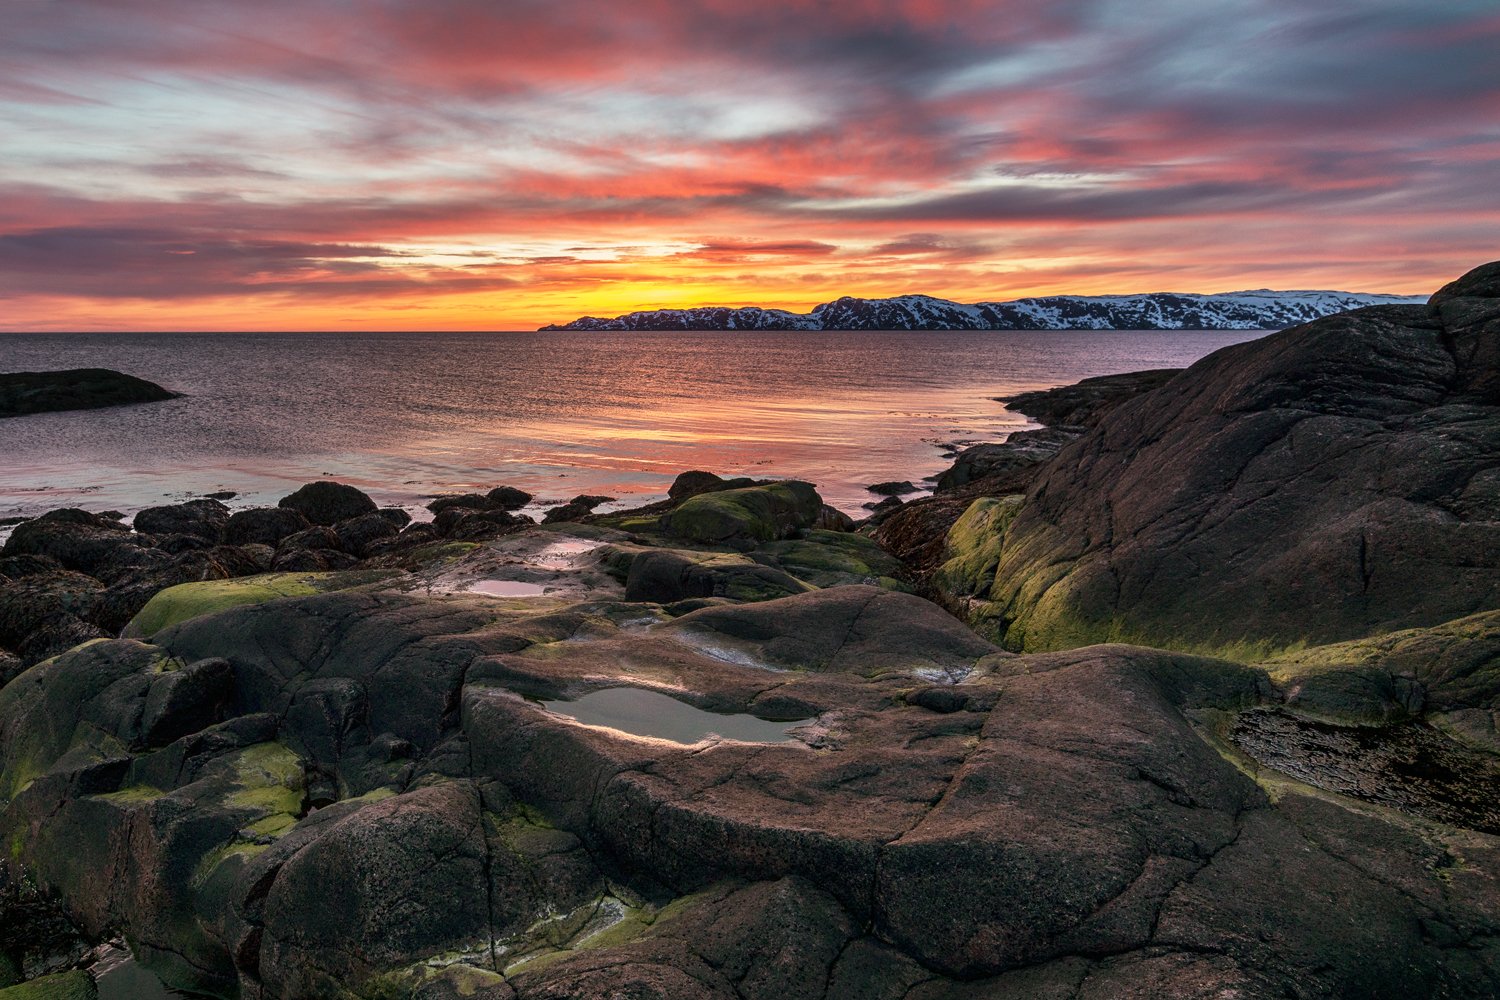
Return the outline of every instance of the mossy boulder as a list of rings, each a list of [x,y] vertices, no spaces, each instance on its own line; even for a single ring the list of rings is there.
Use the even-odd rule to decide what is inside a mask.
[[[0,1000],[97,1000],[98,995],[93,978],[88,973],[78,970],[47,976],[0,990]]]
[[[903,589],[898,577],[903,565],[872,539],[860,534],[822,529],[810,529],[802,538],[765,543],[754,551],[755,558],[769,557],[782,569],[801,580],[818,587],[852,584],[872,584],[891,589]]]
[[[823,508],[822,498],[810,483],[792,480],[745,488],[702,493],[685,500],[662,520],[664,528],[674,536],[699,543],[754,547],[754,543],[784,539],[816,524]]]
[[[277,599],[323,593],[378,582],[400,573],[392,570],[366,570],[334,573],[274,573],[234,579],[181,584],[165,589],[152,598],[125,627],[124,634],[127,638],[149,638],[162,629],[187,620],[238,606],[258,604]]]

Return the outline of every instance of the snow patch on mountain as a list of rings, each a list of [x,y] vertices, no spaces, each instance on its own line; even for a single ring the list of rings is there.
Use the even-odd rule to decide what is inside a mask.
[[[562,325],[546,325],[543,330],[623,331],[634,330],[1107,330],[1162,329],[1271,330],[1293,326],[1333,314],[1367,306],[1423,303],[1426,297],[1310,290],[1278,291],[1261,289],[1213,294],[1157,293],[1115,296],[1050,296],[968,304],[917,294],[881,299],[846,297],[818,305],[807,314],[755,307],[706,307],[635,312],[612,318],[584,317]]]

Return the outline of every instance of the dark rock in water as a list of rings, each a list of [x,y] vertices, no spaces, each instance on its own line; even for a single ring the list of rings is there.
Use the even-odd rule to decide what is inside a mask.
[[[1086,428],[1096,426],[1106,414],[1131,398],[1164,385],[1180,373],[1183,369],[1157,369],[1093,377],[1074,384],[1051,389],[1026,392],[998,399],[1010,409],[1023,414],[1049,427]]]
[[[223,541],[226,525],[230,517],[229,508],[218,500],[205,498],[174,505],[148,508],[136,514],[133,525],[137,531],[157,535],[181,534],[200,538],[212,544]]]
[[[1216,352],[1152,392],[1121,406],[1048,465],[1005,535],[995,580],[974,619],[1013,649],[1047,649],[1126,637],[1168,645],[1230,650],[1331,642],[1453,619],[1500,604],[1500,395],[1500,314],[1462,326],[1443,318],[1464,306],[1498,301],[1455,292],[1436,307],[1381,307],[1355,311]],[[1482,273],[1449,287],[1488,294]]]
[[[936,483],[936,492],[944,493],[984,478],[1021,472],[1049,461],[1056,456],[1064,445],[1078,436],[1077,432],[1048,427],[1036,430],[1013,432],[1003,443],[974,445],[956,455],[954,464],[940,475]]]
[[[200,550],[213,547],[215,542],[197,535],[174,534],[164,536],[160,535],[154,536],[154,547],[171,555],[177,555],[190,551]]]
[[[883,496],[901,496],[920,491],[909,481],[891,481],[874,484],[867,487],[868,492]]]
[[[256,544],[276,546],[284,539],[311,526],[311,522],[301,512],[283,507],[271,508],[256,508],[240,511],[231,515],[225,525],[224,540],[227,544],[236,545]]]
[[[544,514],[543,523],[554,523],[578,521],[592,513],[595,508],[604,503],[614,500],[614,498],[600,495],[579,495],[565,504],[553,507]]]
[[[682,473],[677,476],[668,491],[668,496],[670,500],[679,502],[704,493],[744,488],[765,484],[769,481],[739,477],[731,479],[725,479],[706,471],[695,470]]]
[[[494,510],[503,511],[512,511],[522,508],[533,499],[533,495],[510,486],[499,486],[484,494],[471,493],[450,495],[438,497],[428,504],[428,509],[436,514],[451,508],[462,508],[478,511]]]
[[[866,509],[879,513],[893,510],[904,506],[905,502],[898,497],[894,496],[887,496],[878,501],[868,502],[862,505]]]
[[[533,495],[517,488],[509,486],[499,486],[489,491],[486,496],[492,508],[511,511],[524,507],[534,499]]]
[[[35,555],[50,556],[69,569],[96,575],[103,571],[151,563],[150,540],[111,520],[75,508],[66,508],[50,512],[16,527],[1,551],[6,556]]]
[[[412,522],[411,515],[401,508],[389,507],[379,509],[376,513],[391,522],[398,530],[403,529]]]
[[[377,512],[377,505],[369,496],[354,487],[332,481],[319,481],[307,484],[280,500],[278,506],[294,510],[300,513],[314,525],[329,525],[368,513]]]
[[[55,411],[91,409],[172,399],[178,395],[148,381],[108,369],[73,369],[41,372],[0,373],[0,418]]]
[[[711,472],[696,470],[682,473],[675,478],[668,491],[669,499],[680,501],[699,494],[721,488],[724,480]]]
[[[463,508],[473,510],[485,510],[493,508],[487,495],[469,493],[471,494],[457,494],[441,496],[433,500],[427,505],[427,509],[435,514],[451,508]]]
[[[225,490],[205,494],[203,498],[208,499],[222,501],[233,499],[239,495],[236,491]]]

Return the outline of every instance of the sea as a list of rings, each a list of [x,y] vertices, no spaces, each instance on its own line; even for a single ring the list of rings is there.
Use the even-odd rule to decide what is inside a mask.
[[[678,472],[697,468],[729,476],[796,478],[815,482],[827,501],[857,517],[874,498],[867,485],[906,479],[921,487],[950,464],[955,450],[1033,425],[996,398],[1110,373],[1187,365],[1219,348],[1263,335],[1264,331],[1056,331],[834,332],[680,332],[0,334],[0,372],[106,367],[151,380],[183,395],[161,403],[0,419],[0,518],[29,516],[62,506],[126,512],[221,491],[234,492],[230,507],[270,504],[307,481],[331,479],[356,485],[382,503],[419,512],[432,495],[512,485],[537,495],[539,505],[588,493],[616,498],[601,511],[660,499]]]

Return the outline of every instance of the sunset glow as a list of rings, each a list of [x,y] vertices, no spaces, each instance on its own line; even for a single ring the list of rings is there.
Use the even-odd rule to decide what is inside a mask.
[[[644,308],[743,303],[802,310],[837,296],[925,292],[964,302],[1060,292],[1216,291],[1261,287],[1423,293],[1500,250],[1500,19],[1491,0],[1333,2],[1326,0],[976,2],[972,0],[705,0],[701,3],[437,0],[206,2],[202,0],[10,0],[0,11],[0,329],[513,329]]]

